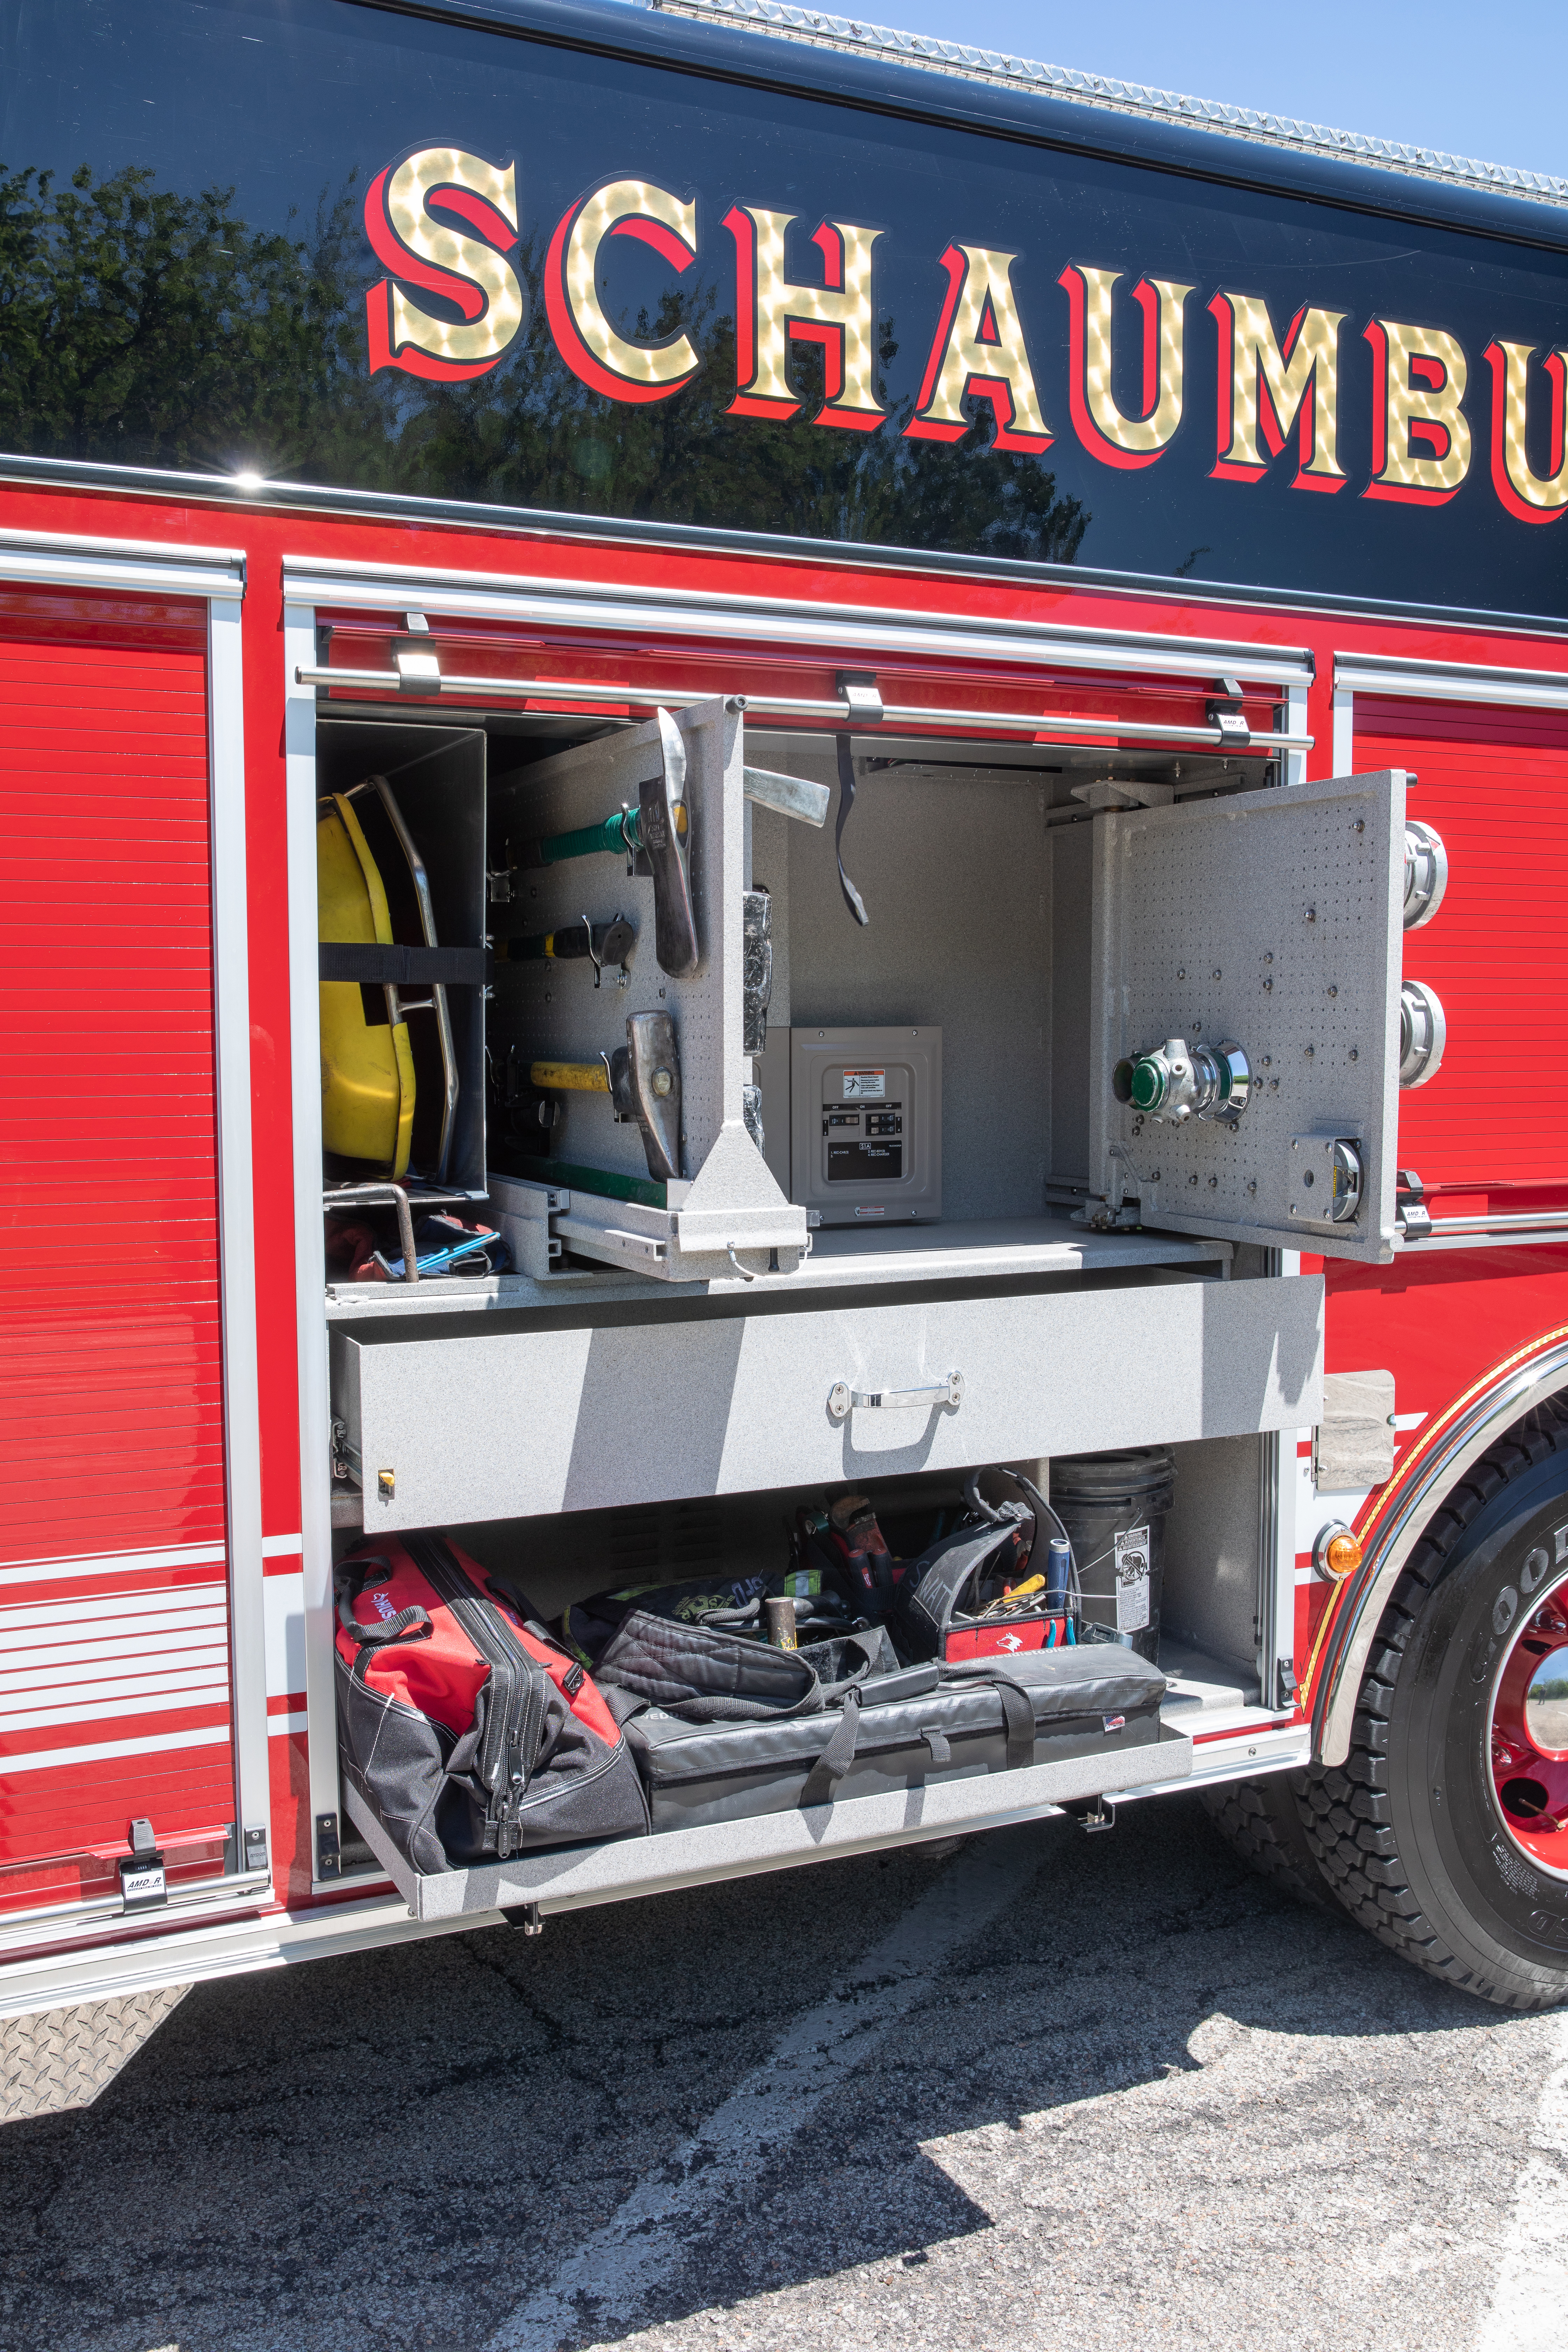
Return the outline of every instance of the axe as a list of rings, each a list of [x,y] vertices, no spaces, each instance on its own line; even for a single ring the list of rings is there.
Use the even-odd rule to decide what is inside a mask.
[[[656,955],[660,970],[671,978],[689,978],[697,969],[700,952],[683,840],[689,838],[689,818],[683,796],[686,778],[686,747],[668,712],[661,707],[656,711],[661,756],[658,774],[639,782],[637,807],[626,806],[599,824],[522,843],[516,865],[533,871],[582,856],[602,854],[627,854],[633,871],[653,880]]]
[[[680,1065],[672,1016],[667,1012],[646,1012],[627,1016],[626,1045],[591,1064],[538,1060],[530,1065],[530,1083],[542,1093],[572,1092],[607,1094],[618,1117],[636,1120],[641,1132],[649,1174],[658,1181],[679,1179],[682,1097]]]

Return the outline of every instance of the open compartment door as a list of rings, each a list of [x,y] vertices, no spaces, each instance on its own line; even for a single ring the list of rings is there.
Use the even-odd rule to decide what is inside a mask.
[[[1405,773],[1394,772],[1106,814],[1095,820],[1092,955],[1096,982],[1090,1060],[1091,1213],[1214,1237],[1387,1264],[1394,1255],[1399,1012]]]
[[[490,835],[507,871],[510,899],[489,909],[496,972],[488,1045],[501,1111],[491,1139],[491,1195],[523,1270],[544,1229],[576,1254],[667,1281],[793,1270],[808,1247],[805,1211],[787,1202],[745,1124],[743,1089],[751,1070],[743,1050],[744,747],[740,702],[717,697],[491,776]]]

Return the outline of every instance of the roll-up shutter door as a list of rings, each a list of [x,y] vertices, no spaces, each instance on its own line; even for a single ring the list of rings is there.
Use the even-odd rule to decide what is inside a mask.
[[[1445,1007],[1448,1034],[1442,1068],[1430,1083],[1400,1097],[1400,1164],[1415,1168],[1426,1186],[1463,1190],[1561,1183],[1563,1175],[1563,1116],[1555,1074],[1568,982],[1568,719],[1562,714],[1435,702],[1384,700],[1355,698],[1353,765],[1358,773],[1396,765],[1417,772],[1408,811],[1438,829],[1449,853],[1449,880],[1442,907],[1429,925],[1405,936],[1404,973],[1435,988]]]
[[[149,1818],[175,1879],[215,1870],[234,1810],[229,1724],[205,613],[199,604],[92,601],[40,592],[0,593],[0,1254],[6,1306],[0,1376],[7,1459],[0,1512],[0,1913],[111,1893],[130,1819]]]

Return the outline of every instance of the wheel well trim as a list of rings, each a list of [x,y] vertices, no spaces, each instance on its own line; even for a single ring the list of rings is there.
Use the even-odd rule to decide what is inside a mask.
[[[1362,1679],[1384,1608],[1436,1509],[1492,1444],[1522,1417],[1568,1383],[1568,1327],[1562,1327],[1506,1360],[1456,1404],[1408,1459],[1394,1489],[1380,1499],[1375,1536],[1320,1638],[1320,1653],[1310,1667],[1314,1755],[1324,1765],[1341,1766],[1348,1757]]]

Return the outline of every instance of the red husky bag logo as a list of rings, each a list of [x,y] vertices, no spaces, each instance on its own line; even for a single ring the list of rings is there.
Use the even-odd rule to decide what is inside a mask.
[[[390,366],[437,383],[476,379],[495,366],[525,322],[525,290],[505,256],[517,246],[519,231],[515,161],[500,164],[454,147],[429,147],[413,150],[381,171],[366,194],[365,233],[390,276],[366,293],[370,371]],[[418,306],[405,288],[436,297],[459,315],[455,320]]]

